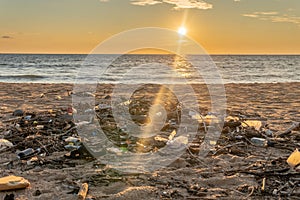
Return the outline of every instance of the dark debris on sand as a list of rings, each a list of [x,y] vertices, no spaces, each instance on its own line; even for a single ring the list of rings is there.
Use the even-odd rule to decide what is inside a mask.
[[[222,132],[213,149],[210,149],[207,156],[203,157],[198,156],[201,144],[205,138],[206,129],[210,126],[210,121],[205,118],[209,113],[202,113],[203,120],[199,120],[198,132],[194,140],[186,144],[186,150],[183,155],[167,167],[158,170],[152,173],[127,174],[113,169],[93,157],[81,142],[66,142],[66,139],[71,137],[81,139],[77,133],[76,124],[72,116],[74,111],[71,107],[64,110],[51,110],[39,113],[17,111],[15,114],[2,119],[3,126],[0,131],[0,138],[10,141],[14,146],[0,148],[1,159],[0,164],[1,171],[9,170],[13,172],[18,171],[24,172],[38,169],[42,171],[48,169],[72,171],[72,175],[67,178],[55,183],[61,187],[68,187],[61,191],[72,197],[77,194],[81,183],[88,182],[90,190],[87,199],[138,199],[138,196],[143,195],[149,199],[214,199],[221,198],[225,199],[240,198],[252,199],[269,198],[296,198],[300,196],[300,177],[299,166],[291,168],[286,161],[290,154],[296,149],[300,147],[300,135],[299,124],[294,124],[283,132],[268,129],[267,121],[259,116],[250,116],[244,113],[230,111],[226,119]],[[154,137],[142,139],[128,135],[125,131],[117,127],[110,107],[103,109],[95,107],[95,116],[106,135],[123,153],[127,151],[136,152],[155,152],[167,144],[171,132],[177,129],[180,122],[178,108],[179,102],[170,97],[166,97],[164,106],[168,114],[166,122],[159,140]],[[130,102],[130,113],[134,122],[140,125],[149,123],[148,113],[152,100],[145,101],[141,94]],[[21,157],[16,155],[29,148],[33,149],[33,152]],[[30,194],[36,197],[42,195],[41,191],[35,190]],[[139,106],[143,104],[143,110]],[[253,138],[262,139],[257,141]],[[109,101],[109,97],[104,100]]]

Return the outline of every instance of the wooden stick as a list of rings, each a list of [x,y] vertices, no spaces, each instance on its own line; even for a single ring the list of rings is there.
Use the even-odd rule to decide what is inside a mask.
[[[86,198],[86,197],[88,190],[88,184],[87,183],[83,183],[81,186],[81,187],[78,193],[78,200],[85,200]]]
[[[300,127],[300,123],[299,122],[295,122],[294,124],[293,122],[293,125],[281,133],[275,134],[279,137],[282,137],[289,134],[290,133],[295,129],[299,127]]]
[[[262,183],[262,185],[261,190],[264,191],[265,191],[266,179],[264,176]]]
[[[244,144],[245,144],[243,141],[242,142],[238,142],[233,144],[227,145],[219,149],[214,153],[212,154],[215,155],[222,150],[224,150],[224,149],[232,147],[237,145]]]
[[[1,121],[4,123],[15,121],[21,119],[23,117],[17,117],[13,118]]]

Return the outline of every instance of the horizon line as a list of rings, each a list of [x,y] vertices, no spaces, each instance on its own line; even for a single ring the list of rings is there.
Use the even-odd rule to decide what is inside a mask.
[[[1,53],[0,51],[0,55],[174,55],[176,54],[158,53],[132,53],[124,54],[106,53],[93,54],[85,53]],[[275,55],[273,56],[280,55],[285,56],[283,55],[290,56],[294,55],[296,56],[300,56],[300,53],[214,53],[210,54],[208,53],[206,54],[186,54],[189,55],[229,55],[227,56],[234,55],[241,56],[245,55],[252,56],[252,55],[255,56],[263,55],[270,56]]]

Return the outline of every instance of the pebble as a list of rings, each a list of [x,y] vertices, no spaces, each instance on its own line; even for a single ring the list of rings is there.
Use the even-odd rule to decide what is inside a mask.
[[[13,113],[13,116],[23,116],[24,112],[23,110],[17,109],[19,110],[15,110]]]
[[[12,147],[13,145],[11,142],[5,139],[0,139],[0,150],[2,150],[8,147]]]

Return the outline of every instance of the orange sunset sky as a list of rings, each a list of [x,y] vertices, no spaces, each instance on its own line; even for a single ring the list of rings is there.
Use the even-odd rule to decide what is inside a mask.
[[[136,28],[147,27],[159,27],[171,29],[176,31],[181,25],[187,29],[187,35],[195,40],[205,48],[208,53],[213,54],[300,54],[300,0],[294,0],[25,0],[0,0],[0,53],[88,53],[104,40],[120,32]]]

